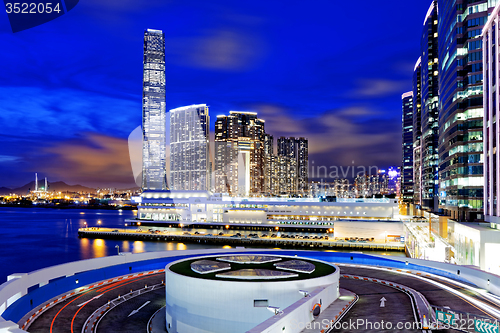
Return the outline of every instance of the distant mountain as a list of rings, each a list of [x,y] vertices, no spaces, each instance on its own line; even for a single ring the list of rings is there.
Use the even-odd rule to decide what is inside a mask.
[[[48,182],[48,191],[51,192],[55,191],[56,192],[88,192],[93,193],[97,191],[92,188],[87,187],[80,185],[69,185],[61,181],[56,182]],[[18,194],[19,195],[23,195],[29,193],[29,191],[35,189],[35,181],[33,181],[21,187],[12,189],[4,187],[0,187],[0,195],[6,195],[12,193]],[[39,189],[44,187],[45,184],[43,180],[38,182]]]

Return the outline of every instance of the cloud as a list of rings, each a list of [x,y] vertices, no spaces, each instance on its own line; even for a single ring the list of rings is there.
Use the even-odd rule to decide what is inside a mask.
[[[44,149],[44,152],[48,154],[40,163],[39,168],[42,172],[49,174],[50,177],[96,187],[113,186],[122,188],[135,186],[130,159],[127,139],[112,137],[94,133],[89,133],[80,140],[69,140]]]
[[[265,125],[266,133],[274,134],[275,138],[282,136],[306,137],[309,141],[309,150],[310,160],[317,164],[328,165],[352,165],[353,161],[357,165],[377,165],[384,166],[400,164],[401,155],[400,151],[401,145],[400,122],[399,118],[390,119],[382,118],[383,112],[378,110],[364,107],[354,107],[330,111],[303,119],[297,119],[291,111],[278,106],[260,105],[253,108],[259,112],[259,116],[266,121]]]
[[[15,162],[20,160],[20,157],[16,156],[2,155],[0,155],[0,163],[2,163]]]
[[[70,89],[48,89],[37,87],[0,87],[0,123],[2,123],[2,134],[9,135],[35,136],[39,139],[56,138],[71,138],[82,132],[101,132],[125,137],[140,121],[141,100],[137,101],[106,96],[101,94]]]
[[[201,33],[201,36],[180,38],[170,38],[166,40],[166,53],[168,58],[175,63],[185,66],[215,70],[238,71],[246,70],[253,67],[262,57],[265,52],[262,41],[252,34],[241,31],[226,29],[212,29]]]
[[[407,91],[409,83],[406,81],[399,81],[383,79],[364,79],[359,81],[359,87],[351,93],[352,97],[365,97],[369,98],[374,97],[382,97],[403,91]]]

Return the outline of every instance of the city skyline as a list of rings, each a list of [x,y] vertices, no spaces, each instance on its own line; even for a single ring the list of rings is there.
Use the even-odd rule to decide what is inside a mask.
[[[2,100],[3,146],[0,152],[0,186],[15,187],[31,181],[33,172],[39,171],[54,179],[90,186],[130,187],[134,182],[128,158],[126,139],[129,133],[140,124],[140,86],[142,49],[136,43],[146,28],[160,29],[166,32],[167,109],[198,103],[207,103],[214,115],[234,110],[254,111],[267,121],[266,126],[275,137],[306,137],[309,141],[309,157],[317,165],[363,165],[377,165],[383,168],[400,163],[400,94],[409,78],[408,71],[418,50],[410,40],[418,37],[428,4],[415,4],[409,12],[408,6],[393,1],[378,7],[366,2],[370,14],[410,12],[406,18],[397,17],[394,23],[402,27],[396,32],[387,32],[388,22],[370,22],[386,33],[376,44],[369,35],[350,43],[330,43],[331,31],[340,33],[355,20],[369,14],[356,11],[351,3],[341,8],[350,15],[333,22],[318,19],[339,7],[323,1],[308,10],[292,4],[284,13],[278,6],[258,2],[252,5],[207,4],[197,3],[200,8],[189,9],[178,3],[163,5],[155,3],[139,9],[132,4],[119,12],[112,6],[104,8],[100,15],[109,14],[114,20],[103,20],[101,16],[90,26],[89,15],[96,15],[96,3],[78,5],[67,15],[42,26],[15,34],[10,33],[6,22],[1,21],[0,30],[13,51],[3,60],[21,71],[15,74],[7,67],[3,73]],[[187,12],[194,14],[204,12],[213,13],[218,20],[195,20],[193,16],[179,15]],[[359,29],[368,29],[368,20],[360,20]],[[389,37],[401,40],[397,46],[391,45]],[[361,46],[372,56],[358,55]],[[37,48],[37,55],[26,50]],[[193,52],[197,47],[208,52]]]

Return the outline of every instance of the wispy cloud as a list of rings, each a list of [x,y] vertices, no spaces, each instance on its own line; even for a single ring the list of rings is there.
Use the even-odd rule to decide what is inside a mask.
[[[397,93],[408,90],[409,81],[399,81],[383,79],[363,79],[358,82],[359,87],[350,93],[354,97],[365,97],[370,98],[385,97],[392,94]]]
[[[127,136],[140,120],[141,105],[139,101],[116,98],[95,93],[70,89],[46,89],[38,87],[0,87],[0,119],[3,134],[10,135],[36,136],[40,139],[46,139],[50,137],[59,138],[71,138],[82,132],[93,132],[112,133],[118,136]]]
[[[399,165],[401,140],[399,128],[399,119],[388,120],[381,117],[383,113],[379,110],[363,107],[355,107],[329,111],[319,115],[303,119],[296,119],[293,114],[284,108],[276,106],[261,105],[254,108],[259,111],[259,116],[266,120],[266,132],[280,136],[306,137],[309,141],[309,148],[310,160],[326,165],[351,165],[353,161],[357,165]]]
[[[251,33],[242,31],[221,28],[201,32],[199,36],[169,38],[165,41],[169,48],[166,48],[167,57],[173,62],[185,66],[215,70],[234,71],[240,71],[250,69],[261,59],[265,52],[265,48],[262,41]]]
[[[130,159],[127,139],[112,137],[94,133],[90,133],[80,140],[70,140],[55,144],[54,146],[44,149],[45,153],[49,154],[50,158],[46,157],[39,165],[39,169],[55,178],[97,187],[107,186],[126,187],[131,187],[135,186]]]

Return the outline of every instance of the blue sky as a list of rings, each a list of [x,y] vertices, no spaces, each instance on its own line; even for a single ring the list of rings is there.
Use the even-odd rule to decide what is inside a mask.
[[[213,123],[216,115],[234,110],[256,111],[266,122],[266,132],[279,136],[303,136],[309,138],[310,158],[317,165],[333,166],[360,165],[384,167],[401,164],[401,94],[410,90],[413,67],[419,55],[422,26],[430,1],[312,1],[195,1],[81,0],[74,9],[57,19],[37,27],[13,34],[6,14],[0,15],[0,141],[0,186],[15,187],[32,181],[34,171],[50,180],[92,186],[130,187],[134,185],[128,154],[127,137],[141,123],[142,45],[143,31],[148,28],[164,30],[166,38],[167,109],[204,102],[209,105]]]

